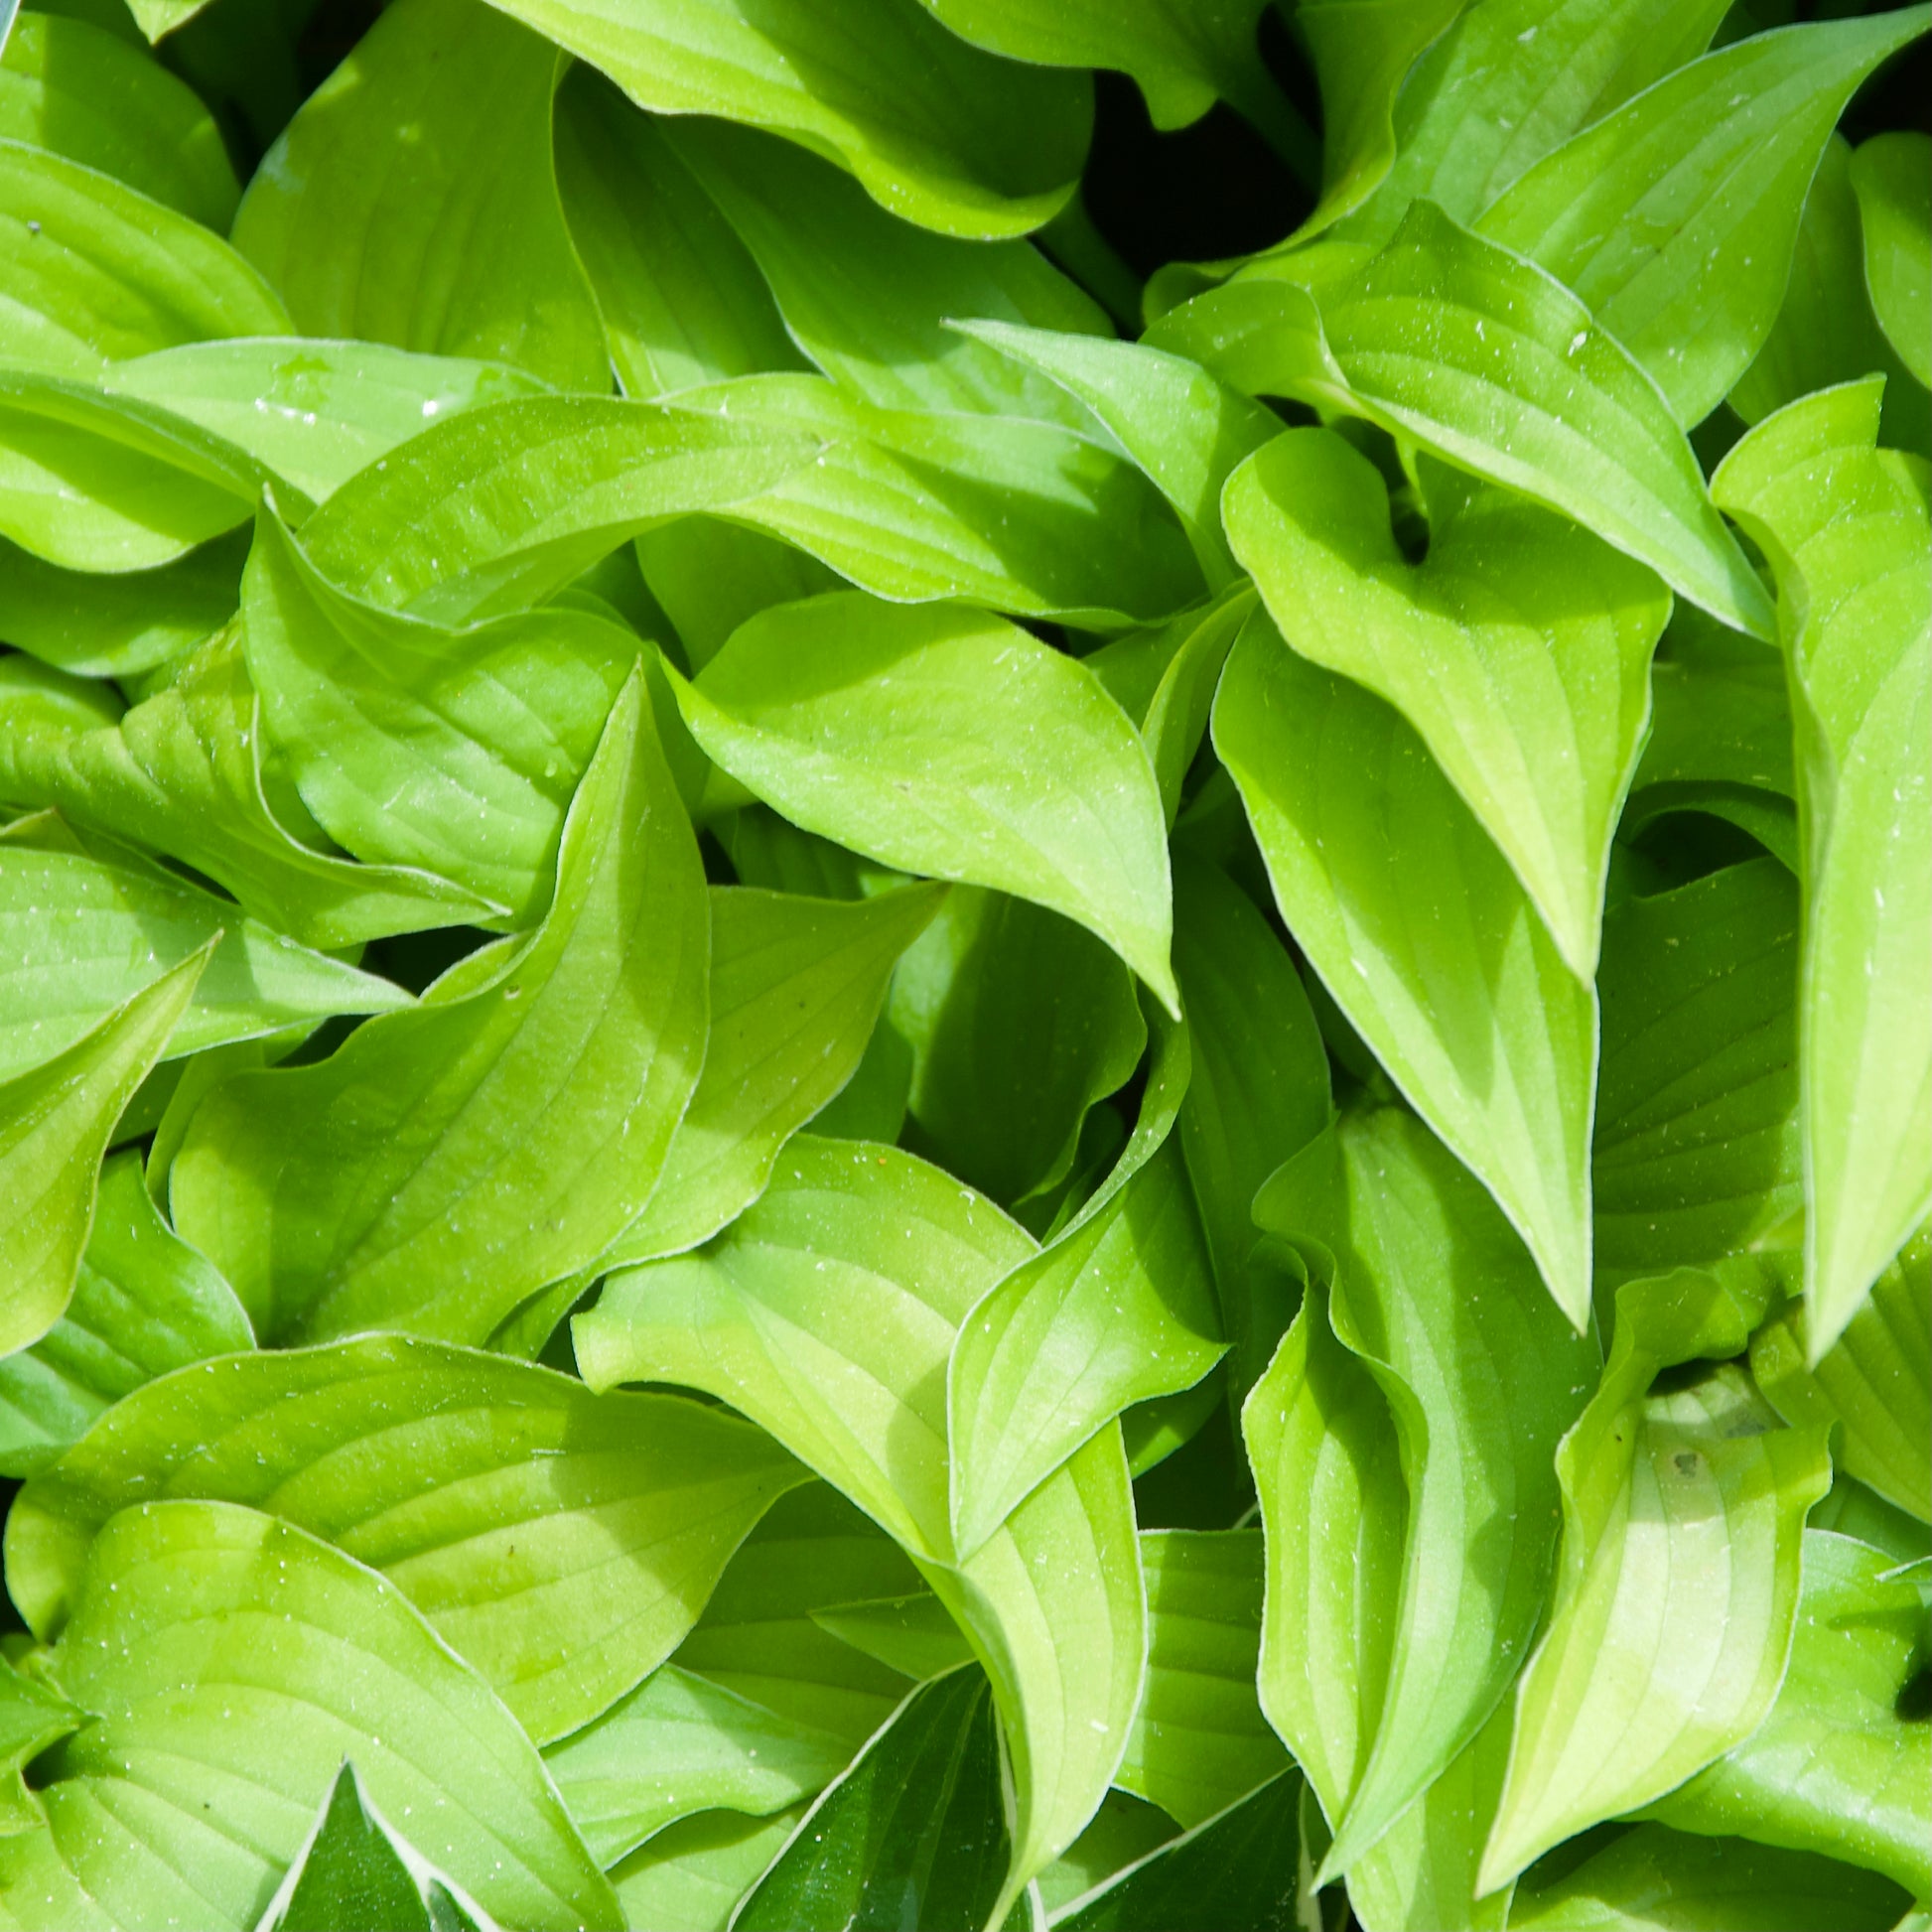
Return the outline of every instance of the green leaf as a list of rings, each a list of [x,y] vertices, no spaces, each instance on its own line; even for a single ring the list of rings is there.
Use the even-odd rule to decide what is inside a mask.
[[[9,1077],[66,1049],[152,977],[154,969],[214,948],[163,1052],[168,1059],[336,1015],[390,1011],[411,1003],[394,984],[299,945],[240,913],[238,908],[108,838],[75,835],[52,812],[18,821],[0,832],[0,984],[4,990],[4,1020],[0,1020],[0,1078]]]
[[[1256,1679],[1263,1614],[1263,1549],[1259,1531],[1151,1530],[1140,1535],[1149,1610],[1148,1675],[1116,1782],[1192,1829],[1262,1785],[1286,1768],[1284,1754],[1257,1702]]]
[[[379,1017],[319,1065],[236,1075],[203,1101],[171,1173],[177,1226],[221,1266],[266,1338],[316,1341],[377,1325],[481,1344],[527,1296],[591,1263],[647,1202],[698,1076],[706,1029],[708,914],[698,854],[634,678],[619,701],[565,824],[555,900],[529,939],[491,949],[415,1011]]]
[[[0,1359],[0,1472],[24,1477],[48,1465],[79,1439],[98,1416],[145,1383],[178,1367],[254,1346],[251,1327],[232,1291],[209,1264],[173,1233],[148,1195],[139,1152],[110,1155],[100,1172],[94,1219],[66,1313],[33,1346]]]
[[[1774,1850],[1735,1839],[1698,1839],[1648,1824],[1622,1834],[1542,1889],[1519,1888],[1509,1925],[1535,1932],[1718,1932],[1746,1927],[1752,1932],[1811,1932],[1824,1923],[1847,1932],[1890,1932],[1907,1901],[1897,1888],[1881,1877],[1812,1855]]]
[[[1810,1529],[1804,1535],[1799,1610],[1788,1668],[1769,1713],[1752,1736],[1653,1807],[1650,1815],[1677,1829],[1719,1836],[1732,1833],[1796,1851],[1812,1851],[1883,1872],[1922,1898],[1932,1891],[1932,1852],[1924,1827],[1923,1793],[1932,1781],[1932,1729],[1900,1709],[1923,1666],[1924,1601],[1913,1581],[1894,1577],[1890,1557],[1850,1538]]]
[[[1525,175],[1481,216],[1479,231],[1541,265],[1569,286],[1649,373],[1686,426],[1702,421],[1743,373],[1770,331],[1784,294],[1806,192],[1837,120],[1859,84],[1884,60],[1926,31],[1932,11],[1920,6],[1853,20],[1826,20],[1738,42],[1694,62],[1579,134]]]
[[[1060,1236],[999,1283],[963,1321],[947,1367],[953,1545],[963,1554],[974,1553],[1041,1482],[1131,1404],[1180,1392],[1198,1382],[1223,1355],[1208,1255],[1177,1146],[1165,1143],[1101,1204],[1091,1204]]]
[[[263,1917],[258,1932],[331,1932],[344,1923],[379,1925],[394,1932],[442,1932],[446,1926],[477,1932],[477,1917],[454,1896],[445,1879],[396,1838],[362,1791],[352,1763],[345,1759],[319,1815],[314,1834]]]
[[[1777,1246],[1802,1203],[1794,1016],[1799,910],[1796,884],[1780,864],[1767,858],[1732,867],[1656,897],[1626,899],[1607,918],[1599,990],[1604,1028],[1592,1164],[1597,1278],[1609,1284]]]
[[[801,1807],[767,1819],[756,1819],[723,1810],[703,1813],[668,1826],[612,1869],[610,1876],[631,1927],[650,1926],[653,1932],[724,1932],[737,1902],[790,1837],[803,1812]]]
[[[1279,431],[1279,419],[1190,360],[1141,344],[1116,343],[995,320],[954,324],[959,333],[1043,375],[1084,406],[1155,484],[1179,517],[1210,590],[1220,591],[1239,577],[1220,524],[1221,488],[1235,466]]]
[[[200,1497],[263,1508],[328,1541],[390,1579],[541,1743],[583,1725],[651,1673],[690,1631],[712,1583],[769,1502],[802,1479],[798,1466],[769,1441],[732,1418],[665,1395],[592,1395],[575,1381],[529,1364],[397,1336],[371,1336],[322,1349],[241,1355],[177,1371],[129,1395],[17,1500],[8,1525],[8,1582],[16,1601],[44,1639],[58,1634],[82,1596],[88,1553],[115,1512],[145,1497]]]
[[[0,1357],[39,1341],[66,1312],[93,1224],[100,1165],[121,1112],[165,1049],[171,1032],[188,1006],[212,946],[205,946],[151,980],[67,1048],[0,1084],[0,1188],[10,1207],[0,1234]]]
[[[1004,894],[954,887],[934,922],[907,951],[894,979],[888,1025],[910,1053],[909,1106],[920,1142],[950,1172],[1000,1201],[1041,1199],[1072,1173],[1083,1123],[1097,1104],[1128,1081],[1146,1046],[1147,1030],[1127,967],[1098,938],[1060,914]]]
[[[1116,1788],[1109,1792],[1091,1823],[1071,1847],[1042,1873],[1036,1885],[1048,1918],[1063,1905],[1096,1887],[1177,1834],[1175,1822],[1158,1809]]]
[[[915,1923],[924,1932],[975,1932],[1004,1923],[1002,1881],[1009,1849],[1002,1804],[999,1750],[993,1704],[983,1674],[968,1667],[915,1689],[839,1781],[807,1812],[785,1847],[741,1902],[731,1923],[745,1932],[837,1932]]]
[[[812,1796],[845,1769],[852,1752],[844,1738],[785,1719],[733,1691],[667,1663],[588,1726],[548,1747],[545,1764],[586,1844],[606,1869],[674,1820],[715,1808],[765,1816]]]
[[[710,889],[711,924],[710,1033],[700,1079],[671,1146],[663,1173],[643,1213],[599,1260],[606,1271],[693,1248],[719,1231],[760,1193],[785,1141],[825,1106],[853,1076],[881,1015],[894,966],[944,902],[944,889],[911,886],[853,904],[735,887]]]
[[[753,6],[746,0],[697,0],[674,15],[641,17],[607,0],[516,0],[506,11],[613,77],[637,104],[664,114],[709,114],[772,130],[846,167],[882,206],[918,224],[952,234],[994,238],[1022,233],[1044,222],[1066,200],[1082,162],[1091,122],[1090,81],[986,57],[946,32],[908,0],[857,0],[833,18],[807,0]]]
[[[405,868],[362,866],[297,841],[284,822],[295,794],[288,787],[272,809],[264,790],[259,703],[247,679],[235,625],[198,649],[154,696],[119,715],[102,691],[18,657],[0,660],[0,794],[27,804],[53,806],[76,829],[158,847],[228,888],[253,916],[311,946],[340,947],[389,933],[501,916],[501,908],[444,881]]]
[[[1529,1255],[1480,1186],[1411,1115],[1387,1108],[1348,1116],[1263,1187],[1254,1211],[1262,1226],[1305,1247],[1313,1274],[1326,1251],[1333,1335],[1362,1362],[1388,1406],[1407,1494],[1404,1552],[1385,1668],[1377,1640],[1337,1653],[1300,1630],[1287,1592],[1270,1613],[1262,1684],[1356,1682],[1357,1713],[1308,1750],[1304,1716],[1283,1732],[1307,1770],[1335,1836],[1322,1872],[1343,1873],[1467,1745],[1504,1694],[1538,1626],[1551,1568],[1559,1496],[1551,1456],[1579,1413],[1598,1360],[1595,1342],[1573,1331],[1544,1293]],[[1306,1509],[1311,1567],[1346,1573],[1311,1499],[1326,1446],[1287,1468],[1271,1504],[1278,1520]],[[1246,1416],[1251,1443],[1264,1442],[1277,1428],[1258,1389]],[[1298,1405],[1304,1398],[1287,1388],[1274,1399]],[[1341,1550],[1358,1533],[1343,1524]]]
[[[36,1830],[45,1823],[22,1773],[25,1766],[56,1742],[83,1725],[87,1716],[47,1686],[15,1669],[11,1662],[0,1662],[0,1840]]]
[[[705,1251],[613,1276],[598,1306],[572,1323],[578,1362],[593,1387],[634,1379],[681,1382],[729,1400],[854,1499],[900,1543],[968,1635],[995,1688],[1018,1793],[1014,1858],[995,1920],[1087,1822],[1118,1765],[1138,1693],[1145,1655],[1145,1611],[1124,1458],[1114,1430],[1092,1439],[970,1560],[954,1562],[948,1523],[944,1365],[960,1323],[988,1289],[1034,1250],[1029,1237],[980,1196],[912,1157],[867,1144],[796,1137],[762,1198]]]
[[[398,1591],[371,1571],[289,1524],[230,1503],[165,1500],[124,1511],[98,1538],[72,1619],[49,1662],[55,1681],[96,1721],[50,1759],[41,1796],[61,1858],[114,1923],[149,1924],[169,1915],[207,1927],[252,1928],[307,1839],[319,1802],[347,1753],[375,1805],[412,1835],[420,1852],[502,1922],[535,1928],[621,1927],[615,1898],[572,1828],[532,1746],[486,1687],[449,1652]]]
[[[31,13],[15,22],[0,69],[0,138],[51,151],[113,179],[216,231],[226,230],[238,201],[240,189],[214,121],[189,85],[114,35],[76,19]]]
[[[510,362],[562,388],[608,391],[610,366],[597,306],[566,229],[551,161],[551,104],[561,61],[511,18],[475,0],[407,0],[386,10],[281,135],[253,180],[234,222],[235,244],[278,289],[303,333],[391,343],[398,347]]]
[[[1214,745],[1237,781],[1288,928],[1344,1013],[1437,1133],[1483,1180],[1530,1246],[1552,1295],[1580,1328],[1587,1313],[1589,1257],[1587,1145],[1595,1059],[1595,998],[1567,968],[1516,878],[1409,726],[1382,700],[1306,662],[1258,616],[1241,634],[1224,673],[1214,712]]]
[[[712,198],[761,271],[791,337],[817,366],[852,393],[885,408],[977,411],[1056,422],[1077,433],[1092,433],[1093,418],[1056,385],[943,326],[951,319],[983,317],[1093,337],[1108,331],[1105,314],[1026,240],[976,244],[933,234],[896,218],[838,170],[770,137],[717,120],[670,122],[662,137]]]
[[[1932,189],[1928,189],[1928,169],[1932,164],[1932,136],[1893,131],[1863,142],[1852,160],[1851,179],[1858,201],[1864,242],[1864,275],[1872,309],[1890,345],[1921,385],[1932,385]]]
[[[1876,1280],[1867,1300],[1814,1369],[1805,1367],[1801,1312],[1796,1305],[1783,1310],[1751,1338],[1751,1371],[1760,1391],[1791,1426],[1843,1424],[1834,1451],[1838,1465],[1922,1522],[1932,1522],[1932,1228],[1921,1227]]]
[[[1579,979],[1595,972],[1608,846],[1647,723],[1649,659],[1671,606],[1655,577],[1586,531],[1521,498],[1430,469],[1424,475],[1432,521],[1427,558],[1411,565],[1395,542],[1388,496],[1375,467],[1341,438],[1321,429],[1287,433],[1243,466],[1229,484],[1224,508],[1235,553],[1254,573],[1271,617],[1300,655],[1366,686],[1401,712],[1511,866]]]
[[[1564,1838],[1656,1799],[1750,1735],[1766,1716],[1784,1673],[1797,1614],[1802,1521],[1830,1482],[1824,1431],[1783,1429],[1738,1367],[1722,1366],[1666,1392],[1650,1388],[1657,1371],[1683,1361],[1739,1353],[1753,1313],[1713,1278],[1682,1271],[1620,1290],[1612,1354],[1594,1397],[1556,1454],[1565,1526],[1553,1601],[1542,1635],[1518,1683],[1508,1775],[1478,1876],[1478,1891],[1495,1889]]]
[[[1135,1932],[1155,1924],[1175,1932],[1216,1932],[1227,1926],[1285,1927],[1306,1923],[1298,1914],[1311,1906],[1303,1891],[1298,1807],[1303,1785],[1290,1770],[1277,1775],[1251,1795],[1136,1862],[1097,1889],[1067,1903],[1049,1921],[1055,1932]]]
[[[939,1598],[927,1589],[905,1595],[843,1603],[812,1611],[813,1621],[840,1640],[916,1681],[924,1682],[972,1660],[970,1644]]]
[[[1178,1004],[1168,959],[1172,922],[1164,818],[1152,764],[1132,726],[1089,672],[1002,620],[955,608],[903,608],[845,593],[773,610],[754,619],[677,698],[695,739],[715,762],[792,821],[891,866],[914,873],[999,889],[1068,915],[1108,942],[1173,1011]]]
[[[1932,1205],[1932,1011],[1920,997],[1920,968],[1932,928],[1932,782],[1921,751],[1932,726],[1932,585],[1921,566],[1932,535],[1924,469],[1876,446],[1880,384],[1872,380],[1822,393],[1767,420],[1734,449],[1713,481],[1717,495],[1752,534],[1773,564],[1797,731],[1800,824],[1807,858],[1799,1035],[1806,1179],[1807,1350],[1816,1362],[1855,1313],[1871,1282]]]
[[[109,362],[168,346],[214,338],[289,334],[288,315],[267,283],[227,242],[187,215],[76,160],[0,136],[0,289],[5,306],[0,329],[0,353],[10,365],[89,379]]]

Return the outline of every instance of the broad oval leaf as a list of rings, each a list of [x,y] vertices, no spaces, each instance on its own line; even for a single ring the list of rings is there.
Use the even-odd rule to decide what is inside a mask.
[[[803,1479],[798,1465],[760,1433],[716,1412],[668,1395],[592,1395],[573,1379],[500,1357],[385,1334],[316,1349],[243,1355],[179,1370],[130,1394],[23,1494],[8,1518],[8,1587],[44,1640],[53,1640],[74,1613],[90,1549],[114,1513],[140,1501],[195,1497],[248,1505],[292,1522],[386,1576],[490,1685],[539,1743],[578,1728],[642,1680],[685,1638],[733,1551],[774,1498]]]
[[[1880,383],[1867,381],[1825,392],[1769,417],[1731,452],[1714,480],[1715,494],[1761,544],[1779,581],[1779,622],[1792,686],[1806,886],[1799,1013],[1800,1079],[1805,1148],[1807,1349],[1816,1362],[1856,1311],[1873,1279],[1932,1205],[1932,1008],[1922,998],[1922,963],[1932,942],[1932,772],[1921,753],[1932,732],[1932,584],[1922,566],[1932,534],[1925,470],[1876,446]]]
[[[697,1079],[706,1029],[708,914],[697,848],[634,678],[620,699],[564,827],[556,895],[543,923],[526,941],[493,951],[433,1002],[374,1022],[317,1066],[242,1074],[214,1089],[196,1115],[170,1175],[177,1226],[223,1268],[266,1339],[319,1341],[376,1324],[481,1344],[528,1295],[590,1263],[646,1204]]]
[[[1379,699],[1300,658],[1259,616],[1235,644],[1214,705],[1214,745],[1236,779],[1287,925],[1335,1000],[1436,1132],[1483,1180],[1528,1243],[1553,1297],[1580,1328],[1587,1315],[1589,1269],[1587,1138],[1595,1063],[1596,1011],[1592,990],[1570,971],[1507,864],[1402,717]]]
[[[1924,133],[1890,132],[1862,143],[1852,160],[1851,179],[1858,201],[1864,243],[1864,274],[1873,309],[1890,345],[1921,385],[1932,386],[1932,200],[1927,188],[1928,163],[1932,161],[1932,142]]]
[[[1173,1011],[1178,1004],[1168,959],[1172,918],[1164,817],[1152,765],[1130,722],[1083,667],[999,619],[954,608],[894,608],[859,594],[841,594],[771,610],[747,623],[693,684],[678,683],[678,700],[695,739],[716,763],[795,823],[904,871],[996,888],[1064,913],[1106,940]]]
[[[368,1569],[286,1522],[230,1503],[177,1501],[139,1504],[102,1531],[51,1673],[97,1721],[50,1761],[42,1799],[60,1855],[111,1924],[183,1922],[247,1932],[274,1895],[346,1752],[376,1805],[410,1829],[420,1850],[504,1923],[541,1928],[621,1928],[616,1898],[576,1835],[532,1745],[483,1681],[458,1661],[394,1587]]]
[[[1243,466],[1227,486],[1224,512],[1237,556],[1255,575],[1271,618],[1298,653],[1364,685],[1400,710],[1510,864],[1579,978],[1595,973],[1608,847],[1649,720],[1649,661],[1671,606],[1655,576],[1577,526],[1513,495],[1425,471],[1432,524],[1426,559],[1410,565],[1395,542],[1385,488],[1372,464],[1332,432],[1303,429],[1280,437]]]

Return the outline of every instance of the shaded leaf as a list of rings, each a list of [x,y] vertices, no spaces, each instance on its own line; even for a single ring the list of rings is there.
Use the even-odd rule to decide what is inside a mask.
[[[1852,161],[1851,180],[1858,199],[1864,243],[1864,276],[1873,311],[1889,343],[1921,385],[1932,385],[1932,199],[1927,183],[1932,157],[1932,136],[1894,131],[1862,143]]]
[[[630,1926],[650,1926],[654,1932],[724,1932],[736,1904],[790,1837],[802,1813],[802,1807],[763,1820],[724,1811],[703,1813],[665,1828],[615,1866],[610,1874]]]

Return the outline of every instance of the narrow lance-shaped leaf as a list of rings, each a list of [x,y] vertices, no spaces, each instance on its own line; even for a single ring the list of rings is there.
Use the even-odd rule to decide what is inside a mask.
[[[1570,971],[1513,874],[1410,727],[1382,700],[1302,660],[1259,616],[1235,644],[1215,703],[1214,743],[1240,788],[1288,927],[1341,1008],[1437,1133],[1484,1181],[1528,1243],[1552,1295],[1579,1328],[1587,1318],[1589,1272],[1587,1139],[1595,1058],[1595,1005],[1592,990]]]
[[[1807,1350],[1815,1363],[1857,1311],[1873,1279],[1932,1204],[1932,1010],[1922,998],[1923,963],[1932,940],[1932,781],[1922,750],[1932,734],[1932,586],[1922,566],[1932,534],[1924,470],[1876,446],[1880,385],[1867,381],[1825,392],[1768,418],[1730,454],[1713,482],[1717,495],[1762,545],[1779,580],[1779,615],[1797,728],[1800,820],[1806,860],[1799,1038],[1806,1174]]]
[[[648,1200],[697,1078],[706,1028],[708,913],[697,848],[634,678],[616,708],[565,824],[555,898],[543,923],[523,944],[493,950],[415,1011],[382,1017],[317,1066],[240,1075],[215,1089],[197,1114],[171,1173],[171,1195],[180,1229],[220,1264],[267,1337],[316,1340],[377,1324],[481,1343],[526,1296],[592,1262]]]
[[[1649,660],[1671,606],[1655,576],[1573,524],[1517,497],[1426,469],[1431,527],[1427,558],[1412,566],[1395,543],[1385,487],[1370,462],[1329,431],[1304,429],[1280,437],[1231,479],[1224,506],[1231,538],[1283,635],[1300,654],[1373,689],[1406,717],[1511,866],[1579,979],[1594,974],[1609,844],[1647,724]]]
[[[1858,201],[1864,243],[1864,277],[1874,312],[1889,344],[1921,385],[1932,386],[1932,191],[1927,188],[1928,165],[1932,163],[1932,139],[1923,134],[1895,130],[1863,142],[1852,159],[1851,179]]]
[[[69,1302],[93,1221],[101,1162],[120,1114],[158,1059],[188,1004],[212,949],[212,940],[157,976],[63,1051],[0,1084],[0,1191],[9,1205],[0,1240],[0,1355],[38,1341],[62,1317]]]

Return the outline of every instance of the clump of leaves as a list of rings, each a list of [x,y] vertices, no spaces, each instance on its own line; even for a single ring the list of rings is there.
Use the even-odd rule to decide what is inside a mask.
[[[6,1477],[0,1927],[1064,1932],[1819,1932],[1927,1926],[1932,1901],[1932,138],[1907,126],[1932,9],[1679,0],[0,0],[0,1465]]]

